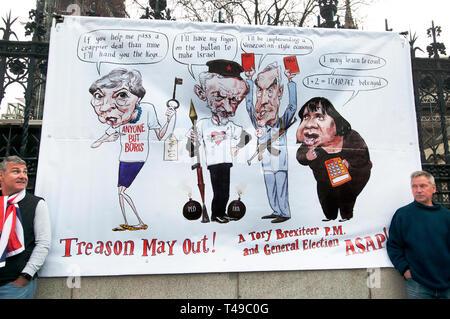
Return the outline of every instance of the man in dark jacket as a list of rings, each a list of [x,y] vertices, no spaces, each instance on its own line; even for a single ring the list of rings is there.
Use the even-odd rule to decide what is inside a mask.
[[[0,185],[1,189],[0,204],[0,299],[12,299],[33,298],[35,293],[37,272],[43,264],[48,253],[50,245],[51,235],[50,223],[47,205],[43,199],[26,192],[26,187],[28,182],[26,162],[16,156],[11,156],[5,158],[0,164]]]
[[[450,299],[450,211],[444,207],[431,201],[436,189],[434,178],[429,172],[418,171],[411,174],[411,185],[414,202],[398,209],[392,218],[387,245],[387,252],[394,266],[407,281],[406,290],[409,298],[422,298],[426,299],[435,298]]]

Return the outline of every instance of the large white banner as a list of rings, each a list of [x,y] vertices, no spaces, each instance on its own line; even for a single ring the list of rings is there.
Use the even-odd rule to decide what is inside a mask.
[[[408,42],[396,33],[349,30],[316,29],[79,17],[66,17],[52,29],[36,193],[46,199],[51,213],[53,241],[50,253],[40,275],[47,276],[187,273],[385,267],[391,266],[385,250],[389,223],[395,209],[410,201],[409,176],[420,164]]]

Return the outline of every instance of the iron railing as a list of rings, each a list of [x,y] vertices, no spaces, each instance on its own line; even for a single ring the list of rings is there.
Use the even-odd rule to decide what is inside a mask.
[[[434,199],[450,209],[450,159],[449,146],[450,124],[450,59],[440,58],[414,58],[412,62],[413,71],[414,89],[421,159],[423,169],[430,172],[436,178],[437,192]]]

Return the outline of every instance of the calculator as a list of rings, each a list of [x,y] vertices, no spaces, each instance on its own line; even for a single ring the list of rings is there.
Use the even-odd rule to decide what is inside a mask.
[[[345,183],[351,180],[351,177],[348,171],[346,166],[344,165],[343,161],[340,157],[336,157],[325,161],[325,164],[328,174],[332,187],[336,187]]]

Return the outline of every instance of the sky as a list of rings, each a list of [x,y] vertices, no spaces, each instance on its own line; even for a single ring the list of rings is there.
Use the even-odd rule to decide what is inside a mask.
[[[402,32],[407,31],[418,36],[417,45],[426,51],[426,46],[432,41],[427,36],[426,30],[431,27],[433,20],[436,25],[440,25],[442,29],[441,37],[437,39],[447,45],[447,57],[450,53],[450,20],[448,16],[450,9],[450,2],[446,0],[370,0],[371,4],[367,6],[361,6],[355,14],[361,21],[359,24],[360,29],[367,31],[385,31],[385,19],[388,19],[388,27],[394,30],[392,32]],[[8,1],[9,3],[4,6],[5,1],[3,0],[0,9],[0,15],[3,19],[10,9],[13,17],[20,17],[15,24],[16,32],[20,39],[27,39],[24,35],[24,25],[28,20],[28,13],[30,9],[34,8],[36,0],[22,0]],[[426,56],[426,53],[417,52],[418,55]],[[345,1],[339,0],[340,4]],[[147,1],[140,1],[144,3]]]
[[[450,21],[448,14],[450,8],[450,4],[449,0],[368,0],[372,3],[367,6],[362,6],[353,15],[358,18],[359,29],[367,31],[385,31],[385,19],[387,19],[389,28],[394,32],[401,32],[408,31],[409,33],[418,37],[415,46],[421,48],[424,52],[416,51],[416,56],[423,57],[427,57],[426,48],[432,41],[427,35],[427,29],[431,27],[433,20],[436,27],[438,24],[442,30],[441,35],[437,40],[444,43],[447,48],[446,52],[448,57],[450,54]],[[25,32],[24,25],[29,21],[28,16],[29,11],[35,7],[36,0],[18,0],[10,1],[6,4],[3,0],[0,9],[0,17],[5,19],[10,10],[13,18],[18,16],[18,20],[14,23],[13,28],[20,40],[31,40],[30,37],[25,37]],[[11,93],[12,90],[7,90],[7,95],[2,102],[1,110],[4,110],[5,103],[18,96],[23,96],[23,94]],[[0,27],[3,27],[3,21],[0,20]],[[339,19],[343,22],[343,17]],[[345,1],[341,0],[340,4]]]
[[[446,56],[450,56],[450,20],[449,16],[450,8],[450,1],[446,0],[374,0],[372,5],[361,8],[359,14],[365,19],[361,29],[368,31],[385,31],[385,19],[388,19],[388,27],[393,29],[393,32],[401,32],[408,31],[410,34],[418,36],[415,46],[419,47],[426,52],[424,53],[416,51],[416,56],[427,57],[426,48],[433,40],[427,36],[427,29],[431,28],[433,20],[435,26],[441,26],[442,31],[441,36],[437,38],[437,42],[443,42],[446,46]]]

